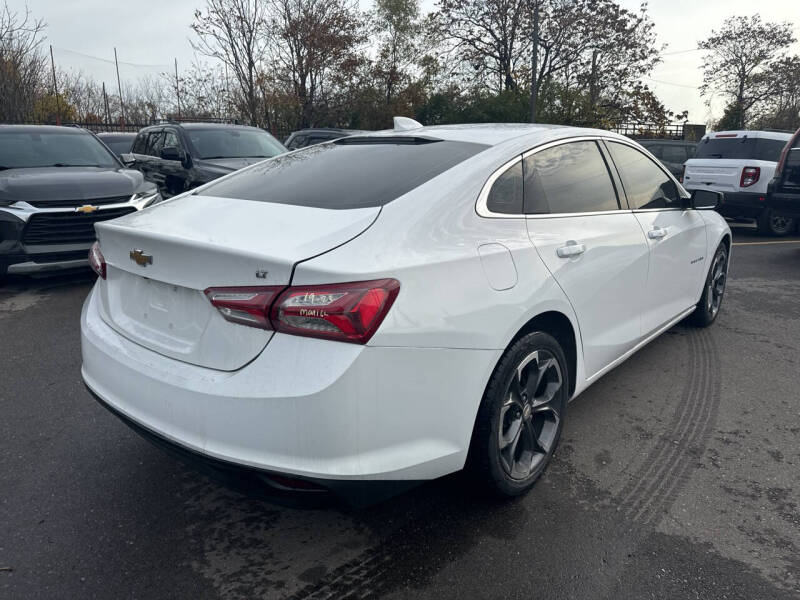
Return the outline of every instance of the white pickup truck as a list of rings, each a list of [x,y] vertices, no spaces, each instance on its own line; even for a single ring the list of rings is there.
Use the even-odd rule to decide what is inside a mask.
[[[684,169],[683,184],[687,190],[706,189],[724,192],[724,202],[717,210],[728,219],[755,220],[761,233],[779,236],[792,234],[797,226],[797,220],[775,212],[766,205],[767,186],[773,176],[783,148],[792,137],[792,133],[741,130],[716,132],[705,135],[698,145],[695,157],[686,161]]]

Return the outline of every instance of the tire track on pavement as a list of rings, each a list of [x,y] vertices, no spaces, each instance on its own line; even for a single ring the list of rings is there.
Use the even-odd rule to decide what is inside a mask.
[[[689,373],[671,421],[659,441],[619,495],[617,510],[621,511],[628,521],[645,526],[655,525],[669,509],[685,485],[696,466],[695,462],[703,453],[716,421],[720,398],[720,365],[716,344],[709,330],[691,331],[687,337],[689,348]]]

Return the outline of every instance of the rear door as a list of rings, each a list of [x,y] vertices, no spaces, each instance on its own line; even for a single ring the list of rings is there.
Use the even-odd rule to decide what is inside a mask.
[[[640,314],[644,298],[648,267],[649,251],[641,227],[631,211],[622,208],[605,159],[596,140],[589,139],[544,146],[528,153],[523,157],[525,206],[529,236],[542,259],[570,301],[578,318],[587,374],[591,377],[636,345],[641,338]]]
[[[698,302],[707,265],[705,221],[696,210],[682,208],[682,194],[677,185],[663,168],[638,149],[628,144],[607,140],[605,144],[620,176],[628,204],[645,234],[650,251],[650,257],[645,298],[642,313],[642,333],[646,336]]]

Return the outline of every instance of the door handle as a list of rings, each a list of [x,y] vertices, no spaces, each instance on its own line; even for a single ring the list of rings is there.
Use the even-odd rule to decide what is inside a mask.
[[[659,227],[655,227],[648,231],[647,234],[648,238],[653,239],[659,239],[665,237],[668,233],[666,229],[663,229]]]
[[[563,258],[567,258],[580,255],[585,252],[586,248],[584,244],[577,242],[573,240],[569,240],[565,245],[556,249],[557,256]]]

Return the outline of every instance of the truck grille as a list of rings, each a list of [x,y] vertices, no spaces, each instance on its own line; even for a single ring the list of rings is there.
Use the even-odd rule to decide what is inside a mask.
[[[33,200],[26,200],[27,203],[38,208],[56,208],[67,207],[72,208],[87,205],[99,206],[102,205],[127,203],[132,198],[130,194],[125,196],[118,196],[92,199],[62,200],[41,201]]]
[[[67,244],[92,243],[95,239],[94,223],[115,218],[135,211],[135,207],[129,206],[111,209],[101,210],[88,214],[69,212],[38,213],[31,216],[24,231],[23,244]]]

